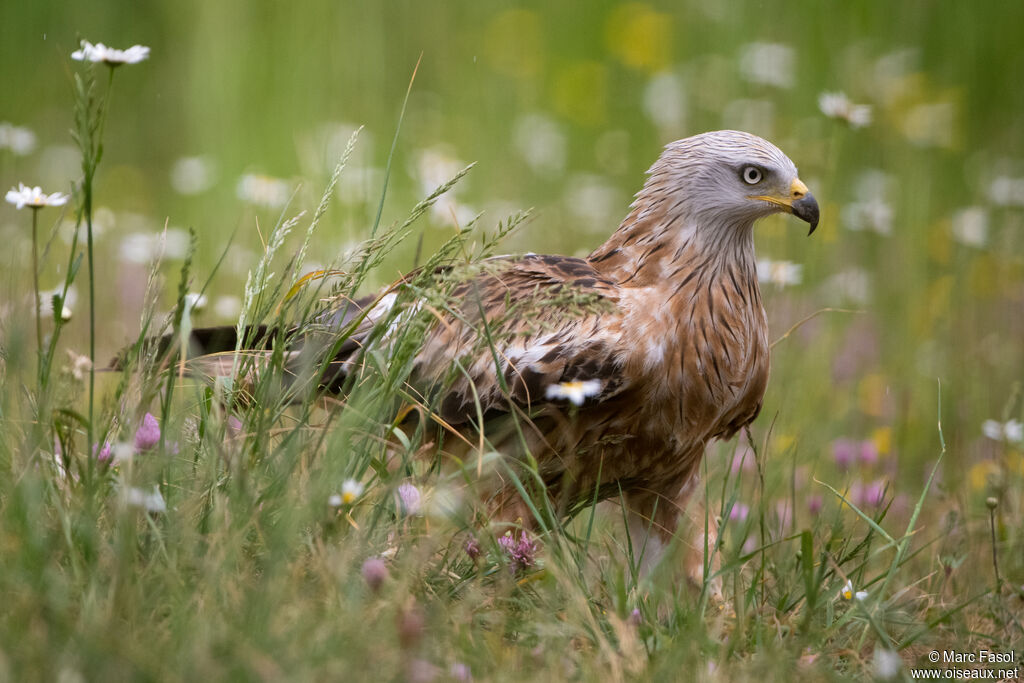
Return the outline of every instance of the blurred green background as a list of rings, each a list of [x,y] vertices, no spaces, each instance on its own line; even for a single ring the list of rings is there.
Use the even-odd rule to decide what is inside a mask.
[[[983,436],[983,421],[1020,418],[1024,323],[1024,3],[790,3],[689,1],[668,3],[326,2],[5,2],[0,8],[0,121],[30,130],[34,144],[0,150],[0,187],[23,182],[65,192],[80,178],[79,159],[68,131],[72,126],[72,53],[81,38],[123,48],[138,43],[153,48],[149,61],[118,70],[97,187],[100,357],[111,354],[136,332],[152,236],[169,225],[167,275],[179,268],[181,230],[194,226],[200,236],[199,279],[206,278],[233,233],[234,241],[199,322],[228,323],[257,250],[293,188],[300,188],[286,213],[312,212],[352,129],[365,126],[339,191],[313,240],[312,260],[323,265],[368,234],[384,182],[383,171],[409,80],[421,59],[394,158],[383,222],[402,219],[414,203],[468,162],[478,165],[442,206],[418,224],[427,251],[479,212],[489,227],[516,209],[535,207],[537,217],[511,239],[506,250],[586,254],[614,230],[664,142],[706,130],[735,127],[765,136],[786,150],[823,206],[822,226],[809,240],[798,222],[778,216],[757,229],[758,256],[777,263],[766,270],[765,299],[775,337],[821,307],[862,310],[862,314],[823,313],[777,347],[761,432],[776,415],[777,449],[817,465],[836,438],[867,439],[887,458],[886,477],[914,495],[937,452],[937,380],[941,380],[946,439],[952,445],[944,480],[972,484],[949,492],[975,505],[1024,468],[1016,440]],[[30,309],[29,217],[6,204],[0,210],[5,328]],[[871,108],[865,127],[821,111],[820,96],[831,91]],[[60,225],[46,257],[43,287],[54,287],[66,260],[68,228]],[[83,279],[66,342],[81,352],[87,341]],[[414,239],[375,275],[381,284],[414,266]],[[59,214],[41,213],[47,230]]]

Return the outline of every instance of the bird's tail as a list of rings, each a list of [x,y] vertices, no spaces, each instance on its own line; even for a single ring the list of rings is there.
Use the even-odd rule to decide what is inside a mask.
[[[152,358],[165,368],[173,361],[182,374],[207,379],[244,374],[243,380],[253,381],[270,363],[275,348],[279,346],[286,384],[292,385],[298,379],[303,386],[309,385],[331,393],[340,393],[372,326],[372,319],[358,326],[367,308],[377,300],[373,295],[352,302],[315,318],[312,324],[291,326],[261,324],[246,326],[240,331],[234,326],[197,328],[191,331],[184,359],[180,358],[180,337],[176,334],[152,337],[122,350],[110,364],[110,370],[124,371],[136,357]],[[349,329],[357,323],[358,329]]]
[[[232,354],[240,349],[246,352],[259,352],[268,351],[279,329],[262,324],[243,327],[241,337],[243,344],[239,345],[238,329],[233,326],[219,326],[193,329],[190,335],[187,350],[187,358]],[[179,336],[175,334],[168,334],[143,340],[141,350],[135,345],[123,348],[110,363],[110,368],[114,370],[123,370],[128,364],[128,360],[138,351],[146,355],[151,354],[158,359],[166,358],[176,350],[179,344]]]
[[[297,329],[263,325],[243,327],[240,345],[238,330],[232,326],[197,328],[191,332],[185,359],[180,358],[178,335],[170,334],[143,340],[141,353],[136,345],[123,349],[110,364],[110,371],[122,371],[129,367],[129,360],[135,355],[152,358],[165,368],[172,367],[183,375],[211,381],[220,377],[234,377],[243,386],[253,386],[261,374],[269,367],[276,343],[283,346],[280,357],[283,362],[284,388],[289,391],[303,387],[331,393],[340,393],[346,381],[365,332],[337,342],[334,335],[312,336]]]

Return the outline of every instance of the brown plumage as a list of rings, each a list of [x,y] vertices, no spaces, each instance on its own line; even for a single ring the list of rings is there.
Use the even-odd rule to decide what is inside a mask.
[[[766,321],[758,285],[752,227],[757,218],[785,210],[816,226],[819,208],[783,152],[759,137],[734,131],[718,131],[676,141],[665,148],[618,230],[586,259],[531,255],[490,259],[451,291],[457,315],[445,314],[429,329],[410,381],[430,402],[438,421],[468,436],[443,440],[442,453],[465,460],[482,431],[489,445],[514,469],[523,461],[525,441],[557,511],[567,512],[590,501],[622,493],[649,565],[675,529],[695,480],[704,448],[713,439],[730,437],[758,415],[768,379],[769,351]],[[365,312],[364,322],[335,358],[334,384],[358,362],[358,350],[377,324],[399,325],[402,318],[387,314],[398,298],[401,282],[383,294],[322,318],[330,334]],[[505,465],[491,467],[482,477],[493,512],[504,518],[531,523]],[[696,579],[701,565],[699,553],[687,565]],[[388,333],[374,343],[388,344]],[[583,401],[577,408],[566,396]],[[464,370],[451,371],[456,360]]]

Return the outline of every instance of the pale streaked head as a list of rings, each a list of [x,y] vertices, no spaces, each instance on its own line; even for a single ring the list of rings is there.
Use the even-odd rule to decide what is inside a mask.
[[[648,185],[670,193],[680,211],[695,217],[705,224],[719,226],[748,226],[761,217],[780,212],[791,213],[810,224],[812,233],[818,224],[819,210],[816,201],[799,177],[794,163],[774,145],[759,137],[745,132],[726,130],[704,133],[670,143],[651,169]]]

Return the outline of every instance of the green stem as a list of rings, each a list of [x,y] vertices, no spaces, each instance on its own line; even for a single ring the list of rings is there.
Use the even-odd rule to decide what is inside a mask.
[[[93,236],[92,187],[95,172],[102,150],[102,136],[111,96],[114,68],[110,67],[108,71],[108,83],[106,96],[100,114],[100,120],[93,150],[93,158],[83,184],[84,198],[83,203],[87,229],[87,251],[89,290],[89,355],[90,359],[88,403],[87,447],[88,459],[88,478],[91,485],[94,471],[94,459],[91,451],[94,441],[95,427],[94,423],[95,389],[95,338],[95,310],[96,304]]]
[[[43,357],[42,329],[38,257],[37,221],[38,207],[32,207],[32,237],[33,259],[34,305],[36,327],[37,347],[37,378],[40,384],[41,390],[42,379]]]
[[[95,375],[95,279],[92,219],[92,173],[85,178],[84,187],[84,210],[86,218],[87,232],[87,251],[89,294],[89,356],[90,360],[89,374],[87,438],[86,448],[88,465],[88,480],[91,486],[93,475],[93,462],[92,451],[94,440],[94,409]]]
[[[997,542],[994,513],[995,509],[990,507],[989,511],[990,517],[990,527],[993,565],[996,583],[995,592],[997,596],[1001,593],[1001,579],[998,565]]]
[[[112,96],[112,88],[114,72],[116,66],[112,66],[108,65],[108,79],[107,92],[105,97],[103,106],[100,112],[100,120],[98,128],[96,140],[97,144],[97,152],[101,145],[107,114]],[[96,163],[99,163],[97,158]]]

